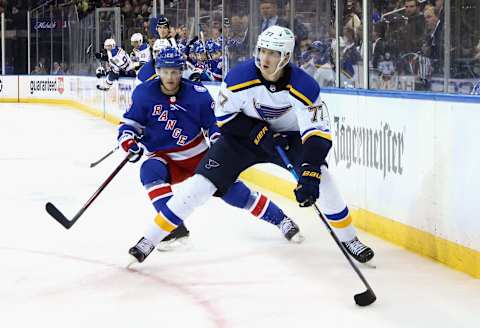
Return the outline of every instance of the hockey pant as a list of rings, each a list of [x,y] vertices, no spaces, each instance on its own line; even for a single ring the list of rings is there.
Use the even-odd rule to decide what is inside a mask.
[[[222,196],[228,194],[229,187],[233,185],[242,171],[258,163],[272,163],[284,167],[283,163],[277,154],[271,156],[256,147],[249,140],[222,135],[219,139],[209,150],[198,166],[196,175],[184,183],[180,192],[171,198],[161,212],[160,222],[172,220],[179,222],[187,217],[194,211],[195,207],[202,205],[212,195]],[[317,203],[320,209],[325,215],[329,223],[335,231],[341,241],[348,241],[354,238],[356,234],[347,205],[325,163],[321,168],[322,176],[320,184],[320,196]],[[302,144],[299,133],[297,132],[289,136],[289,148],[286,153],[298,173],[303,157],[302,150]]]
[[[201,154],[198,159],[194,158],[182,161],[167,161],[163,158],[159,156],[153,156],[143,162],[140,171],[140,177],[142,182],[155,209],[159,213],[155,219],[155,224],[161,226],[167,234],[174,230],[177,226],[181,225],[183,220],[172,212],[166,205],[169,200],[173,197],[172,185],[176,184],[193,175],[196,167],[204,154]],[[264,195],[250,190],[246,185],[239,181],[235,181],[222,198],[227,204],[235,207],[249,211],[253,216],[277,226],[282,221],[285,215],[281,209]],[[164,237],[157,234],[154,236],[146,236],[151,240],[157,243]],[[165,220],[165,214],[170,218]]]

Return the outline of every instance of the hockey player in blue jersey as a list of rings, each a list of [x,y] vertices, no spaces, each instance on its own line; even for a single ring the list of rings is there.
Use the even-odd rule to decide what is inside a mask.
[[[211,144],[220,136],[213,111],[214,103],[206,88],[200,85],[181,78],[185,62],[182,56],[176,48],[169,47],[161,50],[155,64],[159,78],[141,84],[133,91],[131,108],[123,115],[123,123],[119,128],[118,142],[123,149],[131,154],[131,161],[137,161],[141,158],[144,147],[148,158],[142,164],[140,171],[141,180],[155,208],[158,213],[169,212],[165,204],[172,196],[172,185],[180,182],[193,175],[196,167],[208,150],[209,144],[204,136],[205,131]],[[222,197],[229,205],[248,210],[255,216],[277,226],[281,231],[287,240],[298,243],[303,240],[298,227],[283,211],[265,196],[252,191],[239,181],[234,181]],[[159,213],[151,226],[160,227],[169,233],[157,240],[156,235],[148,234],[129,250],[134,258],[134,262],[141,262],[153,249],[152,242],[158,245],[161,241],[188,235],[188,231],[172,213],[169,221],[163,220]]]
[[[337,188],[326,163],[326,157],[332,145],[332,138],[328,113],[321,100],[319,85],[310,76],[297,66],[289,63],[293,54],[295,39],[293,33],[287,28],[272,25],[259,35],[254,58],[238,65],[229,72],[221,86],[215,109],[215,114],[222,134],[210,148],[197,167],[196,174],[184,182],[181,189],[159,211],[156,222],[142,240],[145,246],[137,247],[136,252],[143,254],[137,257],[143,260],[149,253],[149,249],[154,247],[199,206],[203,204],[213,195],[219,196],[226,195],[242,171],[255,164],[268,162],[285,167],[275,150],[275,145],[281,146],[286,152],[300,178],[294,192],[297,201],[301,207],[310,206],[319,200],[318,205],[350,255],[360,262],[367,262],[373,258],[374,251],[357,239],[348,207]]]
[[[222,81],[222,69],[223,65],[222,60],[222,49],[221,45],[209,39],[206,43],[206,50],[209,55],[208,64],[208,68],[215,81]]]

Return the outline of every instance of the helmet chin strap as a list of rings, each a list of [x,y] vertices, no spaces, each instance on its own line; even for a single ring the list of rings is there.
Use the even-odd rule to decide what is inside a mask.
[[[284,68],[289,62],[290,58],[290,54],[286,54],[280,61],[277,65],[277,66],[275,70],[272,74],[269,74],[270,77],[275,77],[276,74],[280,72],[280,70]],[[258,60],[258,63],[257,60],[255,61],[257,65],[257,67],[262,71],[260,72],[264,73],[259,62],[260,62],[260,60],[257,56]],[[258,56],[258,54],[255,55]]]
[[[287,65],[289,61],[288,57],[290,55],[286,56],[277,64],[277,68],[275,70],[271,75],[274,76],[282,69]]]

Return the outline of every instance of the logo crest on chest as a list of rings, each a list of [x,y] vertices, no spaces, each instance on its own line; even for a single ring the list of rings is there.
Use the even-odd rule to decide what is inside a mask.
[[[259,102],[254,98],[253,99],[253,106],[261,118],[267,121],[277,119],[285,114],[291,109],[291,105],[280,106],[278,107],[275,106],[262,104]]]

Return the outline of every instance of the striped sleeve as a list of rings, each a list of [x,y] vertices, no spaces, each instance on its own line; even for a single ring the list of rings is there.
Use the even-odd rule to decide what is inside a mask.
[[[217,125],[220,127],[232,120],[241,112],[241,106],[238,94],[234,94],[227,86],[224,81],[221,85],[217,100],[215,106],[215,114],[217,121]]]
[[[307,96],[297,89],[290,87],[290,91],[291,101],[296,113],[301,135],[302,141],[304,144],[310,137],[320,137],[331,141],[332,140],[328,110],[324,103],[322,102],[319,91],[313,99],[312,95]]]

